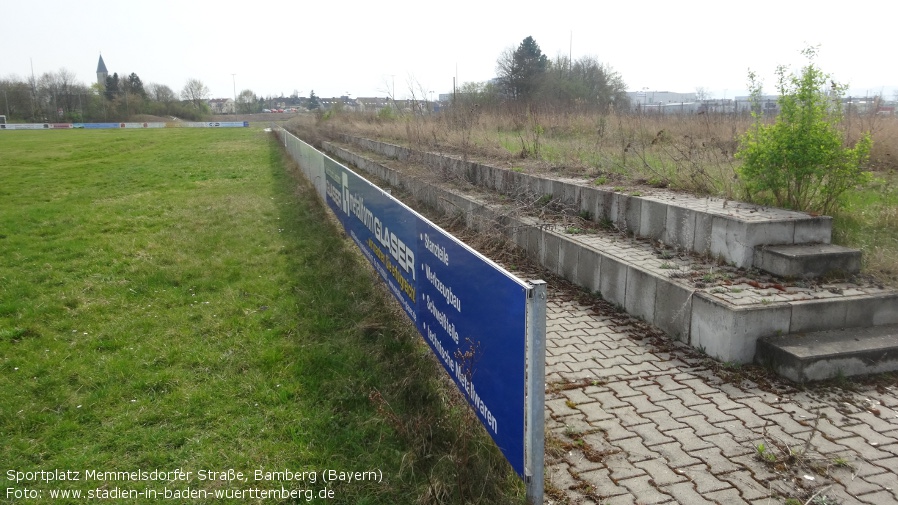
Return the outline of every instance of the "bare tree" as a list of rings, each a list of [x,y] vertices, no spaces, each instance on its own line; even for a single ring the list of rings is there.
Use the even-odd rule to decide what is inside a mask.
[[[166,104],[169,104],[177,101],[178,97],[172,89],[168,85],[153,83],[149,83],[146,87],[149,98],[154,101]]]
[[[249,89],[246,89],[241,91],[237,98],[236,106],[239,113],[246,114],[256,112],[253,110],[258,101],[253,91]],[[294,91],[295,95],[298,92]]]
[[[699,101],[702,101],[710,99],[712,94],[710,92],[706,87],[699,86],[695,88],[696,99]]]
[[[209,88],[201,81],[197,79],[188,79],[180,95],[183,100],[191,102],[197,110],[203,110],[206,100],[210,94]]]

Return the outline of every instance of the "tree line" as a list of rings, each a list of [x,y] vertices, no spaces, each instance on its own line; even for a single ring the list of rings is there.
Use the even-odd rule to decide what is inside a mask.
[[[463,84],[454,97],[465,106],[503,107],[508,108],[524,107],[530,109],[537,107],[606,113],[613,109],[626,110],[629,106],[625,84],[621,76],[609,66],[600,62],[596,56],[585,56],[572,61],[570,57],[561,54],[550,60],[532,37],[528,36],[516,47],[509,47],[498,56],[496,63],[496,78],[487,82]]]
[[[103,86],[98,83],[86,84],[77,81],[73,72],[63,68],[56,72],[47,72],[37,77],[21,78],[14,76],[0,78],[0,114],[6,115],[9,122],[113,122],[124,121],[136,115],[151,115],[163,117],[174,117],[187,120],[203,120],[211,114],[221,112],[210,109],[208,101],[211,94],[209,88],[199,79],[189,79],[178,93],[166,84],[146,83],[135,73],[108,75]],[[264,99],[248,89],[240,92],[236,101],[236,113],[247,114],[261,111],[270,102],[277,99]]]

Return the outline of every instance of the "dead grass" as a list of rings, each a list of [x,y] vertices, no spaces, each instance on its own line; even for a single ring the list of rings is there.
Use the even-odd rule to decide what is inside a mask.
[[[415,149],[450,154],[520,171],[588,177],[600,183],[624,187],[646,185],[741,200],[745,194],[737,173],[740,162],[734,158],[740,137],[754,121],[750,116],[707,114],[676,116],[647,116],[643,115],[521,112],[488,112],[474,108],[449,110],[434,116],[406,115],[391,119],[380,118],[373,114],[337,113],[324,122],[306,114],[290,121],[291,128],[301,132],[314,142],[343,133],[386,141]],[[854,115],[845,116],[844,124],[849,142],[854,142],[867,130],[875,139],[868,166],[874,173],[876,183],[856,188],[845,196],[845,206],[836,215],[834,238],[837,243],[864,250],[865,270],[889,285],[898,285],[898,232],[898,180],[898,118]]]

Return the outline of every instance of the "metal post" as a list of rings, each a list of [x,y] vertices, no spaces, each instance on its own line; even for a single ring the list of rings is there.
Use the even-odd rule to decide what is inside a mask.
[[[541,280],[530,281],[531,287],[527,303],[527,361],[525,415],[525,476],[527,503],[533,505],[542,505],[544,494],[545,417],[545,382],[546,318],[547,284]]]

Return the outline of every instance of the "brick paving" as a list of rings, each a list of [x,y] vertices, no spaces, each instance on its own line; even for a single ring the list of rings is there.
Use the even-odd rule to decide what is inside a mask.
[[[892,376],[875,381],[856,381],[799,388],[752,366],[735,367],[717,363],[684,344],[669,339],[640,322],[601,303],[578,300],[568,292],[551,289],[547,308],[546,405],[547,443],[547,504],[781,504],[791,497],[803,504],[817,493],[815,504],[898,504],[898,381]],[[757,456],[762,443],[767,457],[776,462],[764,462]]]

